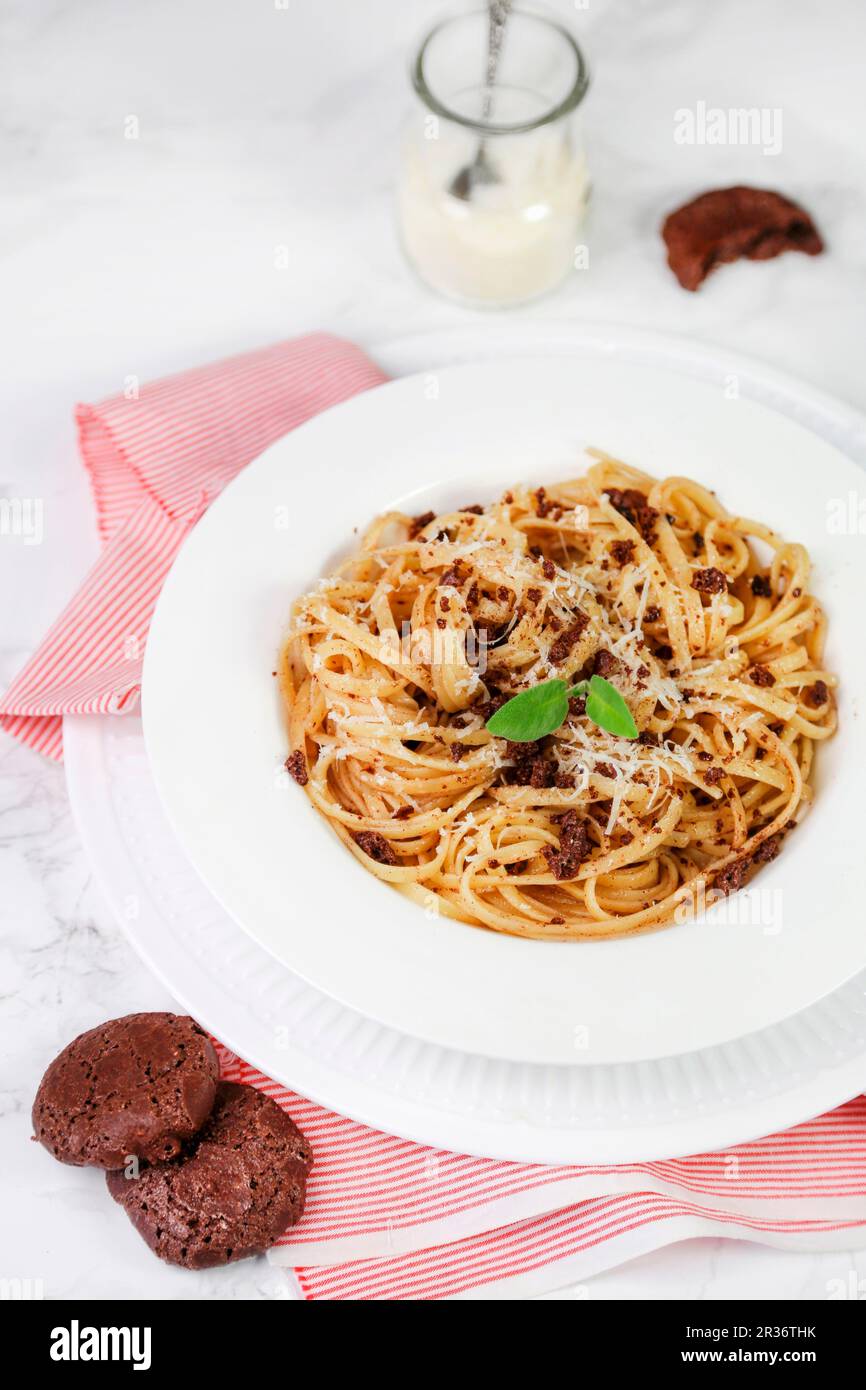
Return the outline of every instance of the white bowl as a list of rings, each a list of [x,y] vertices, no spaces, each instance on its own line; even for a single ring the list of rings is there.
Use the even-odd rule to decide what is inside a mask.
[[[866,670],[860,603],[866,584],[863,538],[828,530],[828,507],[860,487],[861,473],[846,457],[799,425],[751,402],[659,368],[536,357],[420,374],[367,393],[316,418],[270,448],[228,487],[191,534],[163,588],[148,640],[143,689],[145,740],[163,803],[187,854],[214,894],[244,929],[288,967],[348,1006],[405,1032],[457,1049],[521,1061],[583,1064],[641,1060],[699,1049],[760,1029],[807,1007],[866,966],[866,936],[860,922],[866,865],[861,843],[860,783],[866,762],[866,735],[859,706]],[[353,533],[379,511],[401,503],[415,512],[440,503],[485,501],[516,480],[543,482],[582,472],[584,447],[595,444],[654,474],[684,473],[716,489],[729,509],[755,517],[808,546],[815,564],[814,587],[830,618],[827,664],[841,675],[840,734],[818,752],[818,801],[778,860],[761,871],[759,886],[777,904],[770,927],[732,921],[733,913],[635,938],[589,943],[526,942],[427,915],[362,870],[281,770],[286,750],[272,672],[291,601],[352,544]]]

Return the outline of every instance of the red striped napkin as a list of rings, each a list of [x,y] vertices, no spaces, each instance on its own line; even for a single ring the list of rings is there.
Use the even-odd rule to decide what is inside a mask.
[[[664,1245],[699,1236],[737,1237],[795,1251],[858,1248],[866,1238],[866,1096],[795,1129],[715,1154],[621,1166],[547,1167],[482,1159],[431,1149],[378,1132],[329,1112],[272,1081],[218,1045],[224,1078],[257,1086],[286,1108],[313,1144],[314,1162],[304,1217],[270,1252],[271,1263],[293,1268],[301,1294],[309,1300],[408,1300],[465,1297],[523,1297],[572,1284]]]
[[[62,714],[123,713],[137,705],[144,646],[156,599],[180,545],[204,509],[232,477],[274,441],[316,413],[386,380],[384,376],[355,346],[326,335],[311,335],[167,378],[76,411],[80,449],[91,478],[104,550],[29,662],[0,699],[0,725],[29,746],[54,759],[62,759]]]
[[[852,1248],[863,1244],[866,1227],[866,1099],[860,1098],[811,1123],[725,1154],[638,1165],[552,1168],[479,1159],[431,1149],[360,1126],[296,1096],[221,1049],[224,1075],[260,1086],[288,1108],[314,1145],[316,1161],[304,1220],[271,1251],[272,1261],[295,1269],[301,1293],[311,1299],[418,1299],[494,1294],[524,1295],[574,1282],[671,1241],[709,1233],[737,1236],[794,1249]],[[34,655],[0,701],[0,724],[26,744],[58,760],[62,755],[62,714],[94,712],[125,713],[137,704],[144,646],[158,592],[181,543],[208,503],[241,468],[275,440],[316,412],[384,381],[382,373],[351,344],[316,334],[166,379],[77,412],[81,451],[92,480],[104,550]]]

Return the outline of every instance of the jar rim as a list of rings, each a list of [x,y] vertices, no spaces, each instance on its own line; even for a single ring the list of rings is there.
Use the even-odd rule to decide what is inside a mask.
[[[539,8],[528,6],[512,9],[511,14],[535,20],[558,34],[572,51],[576,65],[576,76],[565,97],[540,115],[529,120],[511,123],[477,120],[453,110],[433,92],[428,85],[424,69],[425,58],[430,45],[441,32],[455,22],[477,14],[487,14],[487,6],[471,8],[455,11],[439,20],[423,39],[410,68],[412,84],[417,95],[434,114],[483,136],[510,135],[528,132],[555,121],[568,114],[582,102],[589,85],[589,69],[583,53],[571,31],[554,15]]]

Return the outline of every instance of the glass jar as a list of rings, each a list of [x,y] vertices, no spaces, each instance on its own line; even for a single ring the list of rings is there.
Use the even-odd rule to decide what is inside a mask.
[[[410,70],[417,101],[405,136],[399,194],[399,214],[403,244],[409,261],[428,285],[448,296],[475,307],[502,307],[528,301],[556,287],[573,268],[589,187],[577,110],[589,86],[586,62],[573,36],[554,18],[530,9],[512,9],[503,25],[494,82],[488,83],[490,11],[482,7],[440,21],[423,41]]]

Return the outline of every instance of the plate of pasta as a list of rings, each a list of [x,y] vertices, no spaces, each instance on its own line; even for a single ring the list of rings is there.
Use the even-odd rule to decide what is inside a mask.
[[[850,504],[861,474],[846,457],[804,428],[759,405],[658,367],[536,358],[457,367],[392,383],[327,412],[272,447],[224,491],[192,533],[165,584],[148,641],[143,690],[144,734],[161,799],[199,874],[241,926],[287,966],[336,999],[407,1033],[465,1051],[529,1062],[610,1063],[673,1055],[745,1035],[805,1008],[866,966],[866,939],[858,920],[864,873],[858,800],[866,749],[858,703],[866,674],[858,611],[866,567]]]

